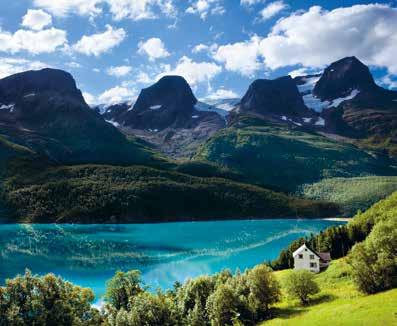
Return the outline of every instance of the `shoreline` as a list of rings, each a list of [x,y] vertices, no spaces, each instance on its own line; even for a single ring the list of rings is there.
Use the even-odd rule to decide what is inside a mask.
[[[339,217],[335,217],[333,218],[323,218],[323,220],[332,221],[347,222],[351,221],[352,219],[353,218]]]

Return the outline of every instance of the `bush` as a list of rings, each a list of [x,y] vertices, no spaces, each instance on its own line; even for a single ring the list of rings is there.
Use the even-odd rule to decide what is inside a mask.
[[[91,304],[94,299],[94,293],[89,289],[81,288],[63,280],[51,274],[46,275],[42,277],[34,276],[27,270],[24,276],[18,276],[11,280],[7,280],[5,287],[0,287],[0,326],[35,325],[39,326],[54,325],[60,326],[79,325],[98,325],[102,322],[98,311],[92,308]]]
[[[389,220],[379,222],[373,229],[371,233],[365,241],[356,245],[349,256],[349,262],[353,268],[352,271],[353,280],[360,291],[369,294],[375,293],[392,288],[397,287],[397,221],[395,217]]]
[[[303,305],[307,305],[309,302],[309,296],[316,294],[319,292],[318,286],[314,279],[314,273],[304,270],[299,270],[297,271],[293,271],[289,273],[284,281],[284,286],[287,293],[290,297],[299,299]]]

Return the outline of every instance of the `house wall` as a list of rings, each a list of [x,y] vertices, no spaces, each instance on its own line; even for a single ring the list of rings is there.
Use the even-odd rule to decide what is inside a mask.
[[[305,248],[300,251],[297,254],[294,258],[294,269],[298,270],[303,269],[318,273],[320,270],[320,259],[315,255],[314,255],[309,249]],[[315,265],[313,268],[310,263],[314,263]],[[310,256],[313,254],[314,258]],[[301,256],[302,254],[302,258],[298,258]]]

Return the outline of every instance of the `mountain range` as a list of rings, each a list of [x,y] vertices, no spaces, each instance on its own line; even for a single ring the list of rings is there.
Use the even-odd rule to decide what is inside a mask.
[[[142,91],[136,101],[108,106],[102,105],[90,108],[86,103],[72,76],[64,71],[49,69],[19,73],[0,80],[0,149],[3,205],[9,207],[17,219],[32,221],[93,221],[95,213],[98,221],[127,221],[145,219],[211,218],[281,216],[324,216],[344,209],[333,204],[294,197],[302,186],[329,178],[396,175],[395,159],[397,154],[397,92],[384,89],[376,84],[368,68],[355,57],[347,57],[331,64],[320,74],[294,77],[284,76],[274,80],[260,79],[253,81],[242,99],[223,99],[206,103],[198,101],[186,80],[180,76],[166,76]],[[69,192],[68,202],[61,198],[63,190]],[[155,203],[164,205],[154,210]]]

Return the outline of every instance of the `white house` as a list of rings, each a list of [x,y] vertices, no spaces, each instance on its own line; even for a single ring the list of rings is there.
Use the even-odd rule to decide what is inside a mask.
[[[304,244],[293,252],[294,264],[294,269],[298,270],[303,269],[317,273],[322,269],[327,267],[331,260],[330,253],[318,253],[311,249],[305,244]]]

